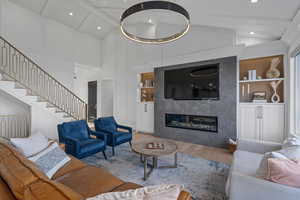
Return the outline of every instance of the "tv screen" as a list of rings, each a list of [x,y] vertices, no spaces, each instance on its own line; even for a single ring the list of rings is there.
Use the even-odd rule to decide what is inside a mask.
[[[165,82],[165,98],[169,99],[186,100],[219,100],[219,64],[214,64],[212,65],[206,65],[194,67],[180,69],[170,70],[166,70],[164,74]]]

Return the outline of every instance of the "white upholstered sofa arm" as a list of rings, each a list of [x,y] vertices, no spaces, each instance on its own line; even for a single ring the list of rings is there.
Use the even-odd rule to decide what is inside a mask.
[[[256,153],[263,154],[267,152],[276,151],[281,149],[281,144],[277,143],[267,142],[263,142],[251,140],[238,140],[237,145],[237,149],[239,150],[251,152]]]
[[[233,172],[231,175],[231,179],[230,192],[229,194],[230,200],[286,200],[300,200],[300,189],[298,188],[291,187],[284,185],[282,185],[265,180],[250,176],[244,175],[239,173]]]

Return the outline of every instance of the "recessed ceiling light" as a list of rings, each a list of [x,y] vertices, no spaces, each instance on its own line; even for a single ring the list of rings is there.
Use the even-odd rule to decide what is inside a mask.
[[[97,26],[97,30],[101,30],[103,28],[101,26]]]
[[[73,16],[73,13],[71,12],[68,14],[71,16]]]
[[[254,35],[256,33],[254,32],[250,32],[251,35]]]
[[[251,0],[251,3],[258,3],[258,0]]]

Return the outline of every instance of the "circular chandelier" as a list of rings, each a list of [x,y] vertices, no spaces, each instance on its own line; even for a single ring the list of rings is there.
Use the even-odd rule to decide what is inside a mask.
[[[171,2],[165,1],[148,1],[146,2],[139,3],[135,5],[134,5],[129,8],[123,13],[121,17],[120,24],[121,32],[129,39],[138,42],[142,43],[155,44],[167,43],[168,42],[174,41],[180,38],[185,35],[188,31],[190,27],[190,16],[186,9],[179,5]],[[153,38],[142,37],[129,32],[125,27],[124,25],[126,18],[140,12],[146,11],[149,10],[162,10],[171,11],[176,13],[183,17],[185,22],[184,28],[180,31],[174,34],[171,34],[165,37]]]

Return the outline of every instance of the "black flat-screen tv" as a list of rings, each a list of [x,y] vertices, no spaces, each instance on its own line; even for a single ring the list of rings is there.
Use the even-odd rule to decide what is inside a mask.
[[[219,100],[219,64],[212,64],[210,65],[205,65],[186,68],[177,69],[171,70],[167,70],[164,72],[165,88],[164,94],[166,99],[185,100]]]

